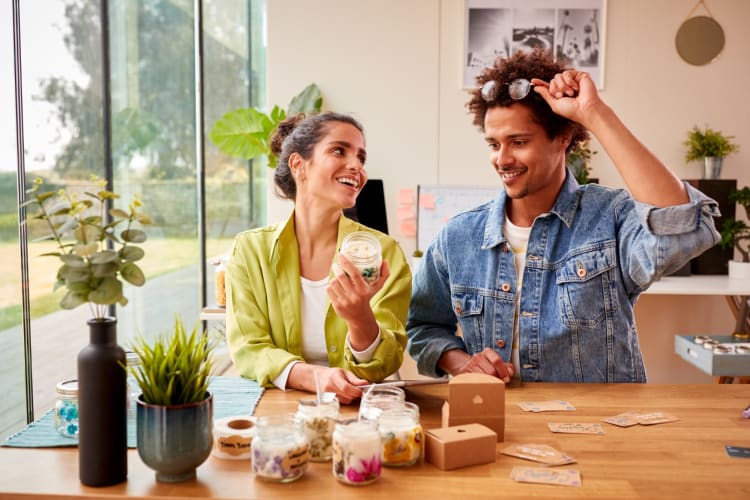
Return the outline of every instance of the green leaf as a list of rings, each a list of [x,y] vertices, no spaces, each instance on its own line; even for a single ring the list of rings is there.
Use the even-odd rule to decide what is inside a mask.
[[[115,277],[117,271],[119,267],[119,262],[107,262],[100,264],[92,264],[91,269],[92,275],[97,278]]]
[[[293,116],[302,113],[307,115],[316,113],[320,111],[322,106],[322,97],[319,89],[315,83],[311,83],[306,87],[297,95],[292,98],[287,109],[287,116]]]
[[[128,229],[120,232],[120,237],[125,241],[131,243],[142,243],[147,240],[147,236],[145,232],[141,230],[137,229]]]
[[[144,250],[137,246],[129,245],[124,247],[119,251],[119,255],[122,260],[133,262],[137,261],[143,258],[145,254]]]
[[[91,291],[88,296],[88,301],[102,305],[109,305],[117,303],[122,295],[122,285],[120,281],[114,278],[108,277],[103,279],[102,279],[98,286]]]
[[[111,250],[103,250],[105,251],[100,251],[92,255],[89,260],[93,264],[102,264],[114,262],[119,262],[119,255],[117,251]]]
[[[225,114],[222,118],[215,123],[209,137],[219,150],[231,156],[246,159],[251,159],[269,153],[268,141],[269,131],[274,128],[275,123],[269,116],[254,108],[241,108]]]
[[[73,268],[86,268],[87,266],[86,261],[81,257],[77,255],[73,254],[64,254],[60,256],[61,261],[66,265]],[[47,254],[50,255],[60,255],[58,254]]]
[[[111,216],[115,219],[128,219],[129,217],[128,213],[120,209],[114,208],[109,211],[109,212]]]
[[[61,300],[59,305],[64,309],[73,309],[78,306],[86,302],[86,297],[75,293],[69,290]]]
[[[131,262],[127,262],[122,265],[120,269],[120,273],[125,280],[129,283],[135,286],[142,286],[145,282],[145,276],[143,272],[135,263]]]
[[[67,265],[62,265],[58,271],[57,278],[65,281],[66,285],[70,283],[75,282],[87,281],[90,275],[88,267],[81,268],[79,267],[74,267]]]

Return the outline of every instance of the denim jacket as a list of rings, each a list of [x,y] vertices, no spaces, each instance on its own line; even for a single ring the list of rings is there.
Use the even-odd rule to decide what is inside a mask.
[[[717,243],[719,237],[712,218],[719,215],[717,203],[686,183],[690,202],[679,206],[658,208],[635,201],[628,192],[591,184],[579,186],[569,172],[552,210],[535,218],[528,241],[519,312],[521,378],[525,381],[565,382],[646,382],[646,375],[632,310],[640,293],[661,276],[676,271],[688,261]],[[513,253],[502,233],[506,198],[504,190],[495,200],[451,218],[432,242],[414,278],[412,298],[407,321],[408,349],[422,375],[443,376],[437,364],[444,351],[460,348],[472,355],[490,346],[507,362],[511,362],[517,282]]]

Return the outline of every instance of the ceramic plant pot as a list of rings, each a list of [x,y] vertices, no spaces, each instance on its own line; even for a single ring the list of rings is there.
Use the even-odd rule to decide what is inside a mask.
[[[213,398],[210,392],[206,399],[198,403],[170,406],[146,404],[140,395],[137,401],[137,447],[139,455],[145,464],[156,471],[156,480],[163,482],[179,482],[196,478],[196,468],[208,458],[213,445]]]

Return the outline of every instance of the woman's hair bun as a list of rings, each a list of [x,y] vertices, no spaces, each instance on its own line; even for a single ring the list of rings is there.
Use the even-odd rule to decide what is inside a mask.
[[[301,113],[294,116],[286,118],[279,123],[270,140],[270,147],[271,151],[274,155],[279,156],[281,152],[284,139],[291,134],[297,124],[305,118],[305,114]]]

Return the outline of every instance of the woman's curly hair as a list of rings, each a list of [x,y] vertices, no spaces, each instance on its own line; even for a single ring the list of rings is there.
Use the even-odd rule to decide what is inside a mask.
[[[508,83],[519,78],[530,79],[534,78],[549,81],[557,74],[569,69],[562,64],[555,61],[549,50],[536,49],[531,52],[519,51],[507,58],[497,58],[493,66],[484,69],[476,78],[478,87],[470,91],[470,99],[466,105],[473,118],[473,124],[483,131],[486,114],[489,108],[499,106],[524,105],[531,110],[534,121],[542,126],[550,139],[558,137],[562,134],[570,134],[571,142],[567,149],[568,153],[578,144],[588,139],[589,133],[582,125],[554,113],[541,96],[532,90],[526,97],[520,100],[513,100],[508,93]],[[501,90],[492,102],[485,101],[481,94],[481,88],[486,82],[492,80],[498,83]]]

